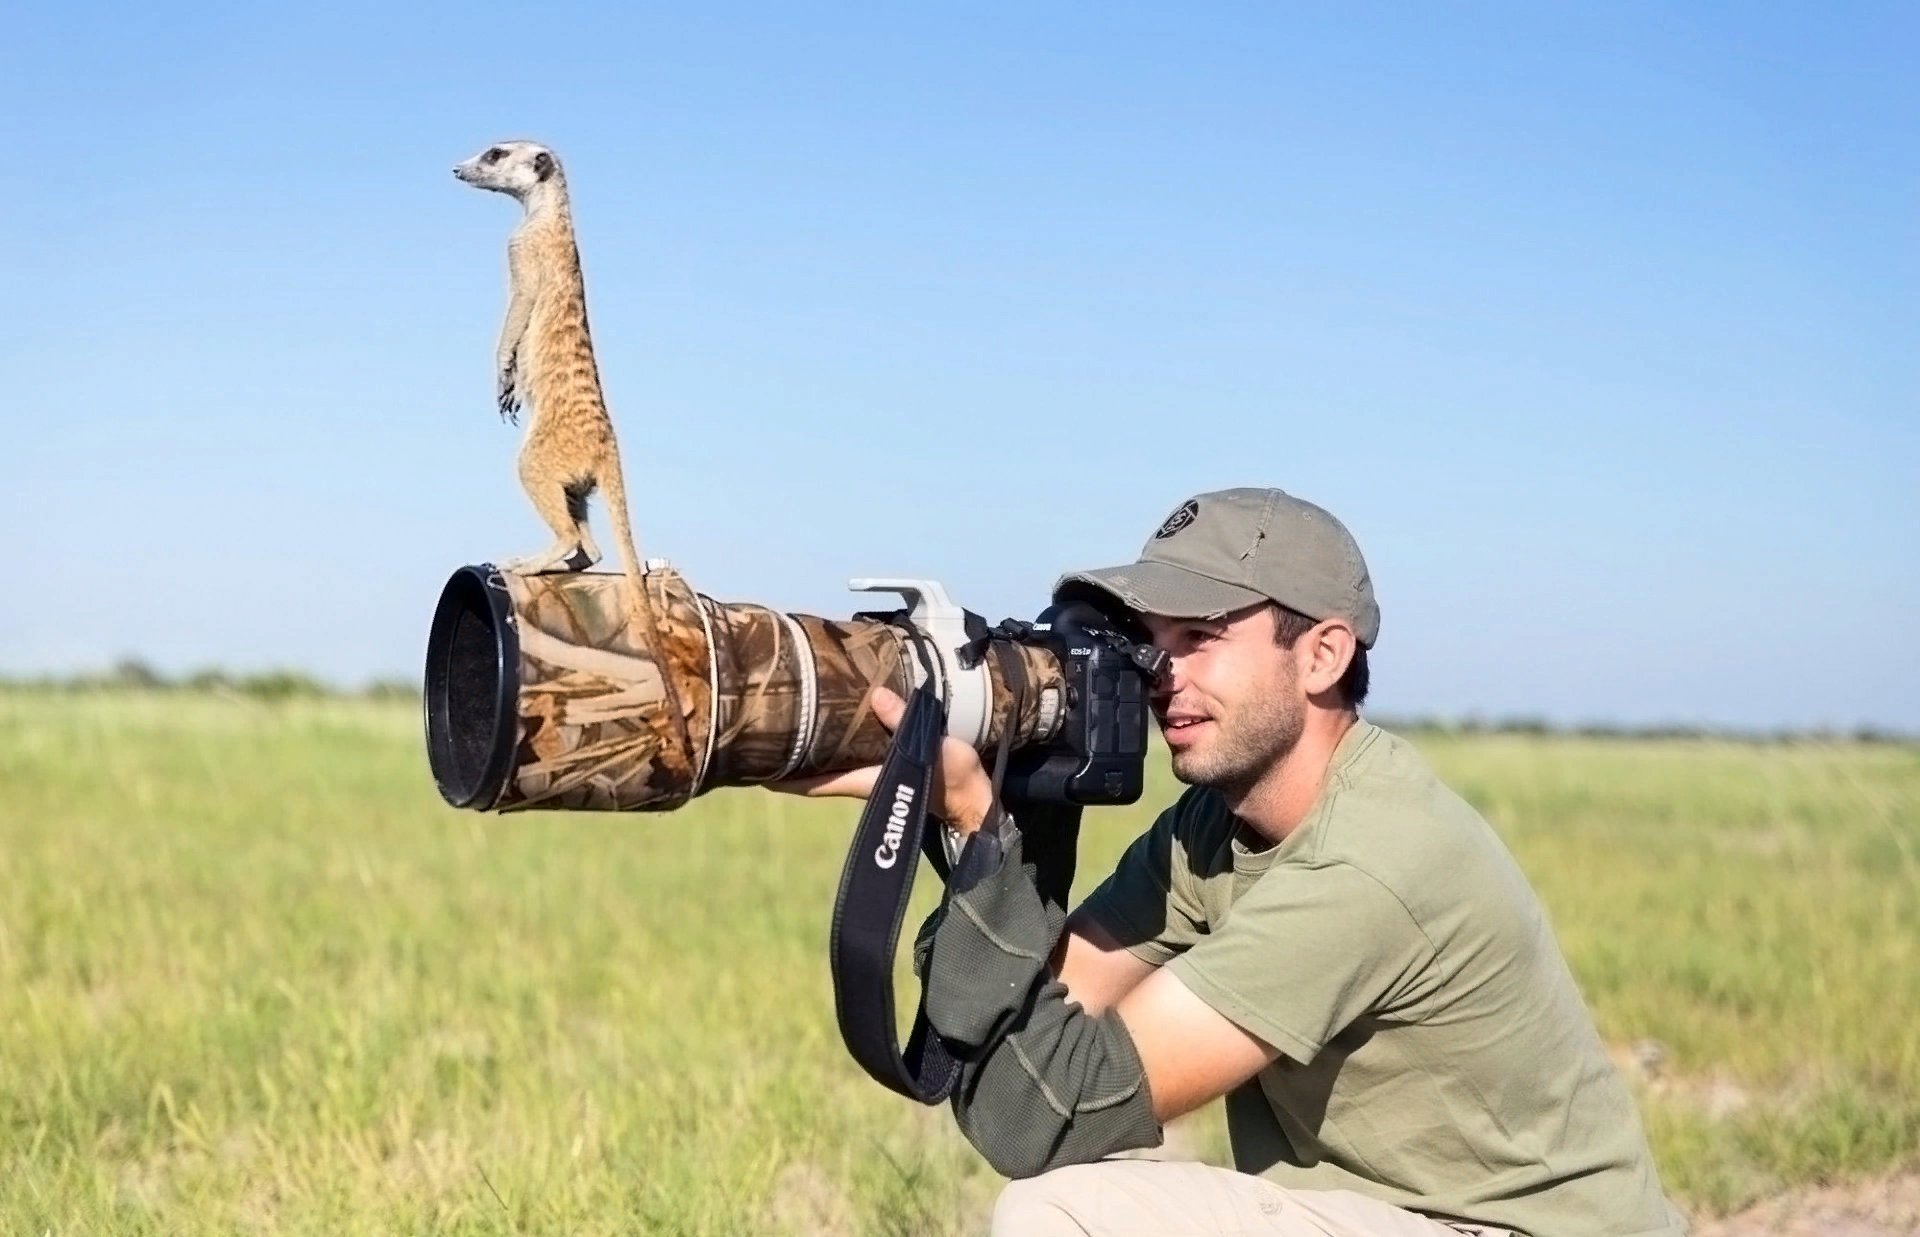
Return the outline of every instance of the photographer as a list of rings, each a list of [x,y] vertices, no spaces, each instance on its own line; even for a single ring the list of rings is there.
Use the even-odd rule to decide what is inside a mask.
[[[915,943],[929,1022],[964,1065],[951,1101],[960,1129],[1010,1184],[994,1212],[995,1233],[1680,1234],[1684,1224],[1664,1196],[1631,1098],[1613,1069],[1533,891],[1493,830],[1401,739],[1359,718],[1380,614],[1359,546],[1328,512],[1277,490],[1235,489],[1200,495],[1182,505],[1149,538],[1136,564],[1066,575],[1062,589],[1095,588],[1125,604],[1172,663],[1151,698],[1178,778],[1190,787],[1127,851],[1112,874],[1069,916],[1063,912],[1072,857],[995,808],[991,783],[975,751],[950,738],[941,750],[936,813],[968,838],[943,905]],[[1224,1095],[1235,1170],[1104,1156],[1158,1144],[1163,1124]],[[873,769],[786,784],[797,793],[865,796]],[[877,693],[873,706],[891,728],[904,707],[897,696]]]

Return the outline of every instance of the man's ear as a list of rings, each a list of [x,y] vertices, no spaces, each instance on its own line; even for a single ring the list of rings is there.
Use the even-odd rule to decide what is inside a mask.
[[[1309,630],[1296,645],[1296,650],[1304,656],[1300,684],[1303,691],[1310,696],[1331,692],[1336,688],[1356,654],[1358,644],[1351,627],[1341,620],[1325,620]]]

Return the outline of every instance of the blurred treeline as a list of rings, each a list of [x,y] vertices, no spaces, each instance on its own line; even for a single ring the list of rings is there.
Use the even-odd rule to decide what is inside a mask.
[[[421,691],[419,681],[381,676],[352,686],[329,682],[301,669],[284,667],[242,672],[212,666],[169,677],[139,657],[123,657],[103,671],[58,675],[0,676],[0,688],[85,692],[120,691],[177,691],[232,696],[265,701],[320,698],[353,698],[417,701]],[[1645,740],[1684,739],[1769,743],[1915,743],[1920,736],[1878,726],[1787,728],[1740,728],[1681,722],[1631,724],[1606,721],[1561,722],[1528,715],[1489,717],[1471,713],[1457,717],[1398,715],[1367,710],[1369,721],[1401,733],[1497,734]]]
[[[278,668],[241,672],[218,667],[200,668],[179,676],[167,676],[140,658],[122,658],[103,671],[54,676],[0,676],[0,688],[88,692],[127,691],[175,691],[244,697],[259,700],[280,700],[337,697],[363,697],[373,699],[418,700],[421,686],[416,682],[395,678],[377,678],[351,687],[333,683],[296,668]]]

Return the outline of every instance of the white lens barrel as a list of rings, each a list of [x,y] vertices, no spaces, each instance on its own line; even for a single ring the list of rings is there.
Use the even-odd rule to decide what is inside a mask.
[[[862,577],[848,580],[852,592],[896,592],[906,602],[911,623],[925,634],[933,648],[935,682],[930,686],[947,706],[947,733],[978,749],[989,732],[992,694],[990,676],[984,661],[969,669],[960,664],[959,650],[969,642],[964,609],[953,602],[940,582],[916,578]],[[913,671],[917,687],[926,675],[915,657]]]

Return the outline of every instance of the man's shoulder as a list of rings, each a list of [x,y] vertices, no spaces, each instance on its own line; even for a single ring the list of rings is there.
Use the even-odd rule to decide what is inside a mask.
[[[1325,844],[1334,847],[1366,840],[1347,826],[1362,823],[1408,839],[1446,837],[1449,830],[1433,828],[1436,824],[1453,826],[1482,821],[1479,812],[1446,782],[1410,740],[1364,720],[1340,746],[1315,813],[1316,823],[1331,821],[1337,826],[1324,832]]]
[[[1393,887],[1408,882],[1427,886],[1433,872],[1458,863],[1503,857],[1506,849],[1480,811],[1443,779],[1409,739],[1364,721],[1337,758],[1310,823],[1310,843],[1304,856],[1315,862],[1343,862],[1358,867]]]

